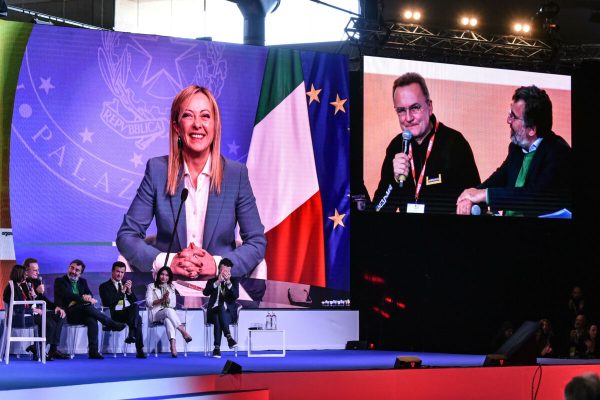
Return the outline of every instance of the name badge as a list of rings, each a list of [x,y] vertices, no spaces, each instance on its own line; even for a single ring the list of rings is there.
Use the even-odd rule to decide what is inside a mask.
[[[123,300],[119,300],[116,306],[115,305],[115,310],[118,311],[120,311],[124,309],[124,302]]]
[[[406,212],[409,213],[415,213],[424,214],[425,210],[425,206],[424,204],[414,203],[408,203]]]
[[[441,184],[442,182],[442,177],[439,173],[437,177],[426,177],[426,186],[430,185]]]

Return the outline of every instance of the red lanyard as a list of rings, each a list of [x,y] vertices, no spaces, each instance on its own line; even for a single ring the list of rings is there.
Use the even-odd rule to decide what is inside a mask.
[[[21,285],[22,284],[18,284],[18,286],[22,294],[24,300],[30,300],[26,293],[23,289]],[[31,306],[30,304],[26,304],[25,307],[26,308],[30,308]]]
[[[422,186],[422,182],[425,175],[425,171],[428,159],[430,155],[433,145],[435,139],[435,135],[439,126],[439,122],[436,120],[435,128],[428,145],[426,153],[425,161],[422,168],[418,181],[418,183],[416,179],[414,161],[412,155],[412,145],[409,144],[409,153],[411,164],[411,170],[414,182],[416,187],[415,196],[415,202],[418,202],[420,191]]]

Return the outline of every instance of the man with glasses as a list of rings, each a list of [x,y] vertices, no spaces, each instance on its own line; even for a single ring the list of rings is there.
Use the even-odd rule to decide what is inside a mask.
[[[461,133],[440,123],[433,113],[433,104],[424,78],[417,73],[409,72],[396,79],[393,86],[393,103],[403,133],[396,136],[389,144],[381,170],[381,178],[373,200],[376,211],[384,211],[414,213],[455,213],[455,199],[464,189],[478,185],[480,178],[471,148]]]
[[[473,204],[480,203],[490,207],[494,212],[502,211],[503,216],[537,216],[571,207],[571,148],[563,138],[552,132],[552,103],[546,92],[534,86],[517,88],[513,96],[506,122],[510,128],[511,141],[506,158],[500,167],[486,180],[480,185],[467,189],[458,197],[456,208],[458,214],[470,214]]]
[[[70,359],[70,357],[58,350],[58,345],[60,341],[61,333],[66,313],[63,309],[52,302],[45,294],[45,287],[40,276],[38,259],[33,258],[28,258],[22,263],[26,270],[26,283],[29,290],[28,299],[43,300],[46,304],[46,340],[50,347],[46,360],[49,361],[56,359]],[[41,325],[41,316],[35,315],[36,324]],[[29,346],[35,349],[35,346]]]

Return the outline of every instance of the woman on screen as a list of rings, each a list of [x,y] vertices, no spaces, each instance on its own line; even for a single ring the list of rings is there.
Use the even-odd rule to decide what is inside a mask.
[[[265,256],[266,239],[245,165],[225,158],[220,154],[221,134],[221,122],[219,108],[213,95],[208,89],[193,84],[185,88],[175,96],[171,107],[169,142],[169,155],[150,159],[147,164],[144,178],[117,234],[117,247],[128,262],[143,271],[156,271],[164,265],[169,266],[176,276],[189,279],[199,279],[215,276],[216,266],[222,257],[233,261],[235,275],[247,276]],[[158,233],[155,242],[150,244],[145,242],[146,231],[155,218]],[[238,224],[242,243],[238,248],[235,244],[235,229]],[[175,221],[181,206],[181,217],[176,227]],[[168,249],[172,252],[166,260]],[[186,201],[185,190],[189,193]]]

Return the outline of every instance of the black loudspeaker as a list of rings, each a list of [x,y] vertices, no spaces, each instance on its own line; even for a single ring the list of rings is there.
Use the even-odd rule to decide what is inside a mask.
[[[488,355],[484,362],[484,366],[503,365],[536,365],[537,359],[536,333],[539,328],[539,323],[532,321],[525,321],[507,341],[493,354]]]
[[[230,360],[228,360],[224,366],[222,372],[222,374],[238,374],[242,373],[242,366]]]
[[[421,368],[422,362],[420,358],[413,356],[398,356],[396,359],[394,366],[394,369],[412,369]]]
[[[368,349],[368,345],[367,341],[361,340],[363,341],[347,341],[345,349],[348,350],[366,350]]]

